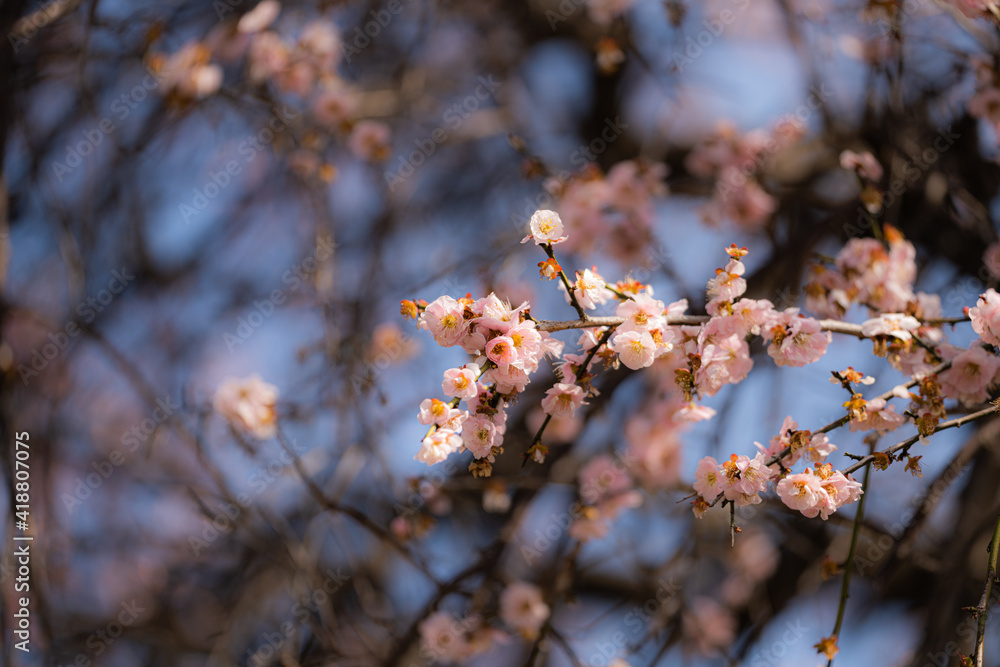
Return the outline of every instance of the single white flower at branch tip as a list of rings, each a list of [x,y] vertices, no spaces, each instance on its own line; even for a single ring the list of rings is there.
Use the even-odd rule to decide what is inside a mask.
[[[533,239],[537,245],[554,244],[565,241],[568,237],[564,233],[563,223],[558,213],[550,210],[537,210],[532,216],[529,223],[531,233],[520,242],[525,244],[529,239]]]

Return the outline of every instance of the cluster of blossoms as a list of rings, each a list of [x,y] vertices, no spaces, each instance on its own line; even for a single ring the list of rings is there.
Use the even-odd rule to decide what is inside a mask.
[[[457,300],[445,295],[428,304],[404,301],[403,312],[418,319],[418,326],[430,332],[436,342],[443,347],[457,346],[477,356],[477,361],[444,372],[442,392],[453,400],[447,403],[433,398],[423,400],[418,420],[431,428],[416,459],[431,464],[441,462],[452,453],[468,449],[477,458],[472,467],[477,474],[489,475],[495,455],[501,452],[506,425],[506,404],[523,391],[545,355],[559,356],[563,344],[546,333],[538,331],[525,303],[515,308],[492,294],[474,301],[470,295]],[[557,386],[548,392],[547,403],[550,413],[569,414],[584,401],[583,390],[577,386]],[[466,409],[457,409],[463,399]]]
[[[546,184],[546,190],[557,199],[557,207],[569,233],[566,248],[569,252],[582,254],[594,250],[596,239],[607,242],[601,249],[624,263],[642,260],[654,242],[653,229],[655,199],[666,196],[667,190],[664,180],[668,169],[664,164],[641,161],[625,161],[614,165],[606,176],[593,164],[574,177],[566,179],[550,179]]]
[[[842,505],[857,502],[862,494],[861,484],[850,477],[838,471],[833,471],[831,463],[817,465],[815,471],[807,467],[803,473],[787,475],[777,483],[776,491],[787,507],[798,510],[804,515],[811,518],[819,515],[824,521]]]
[[[752,459],[744,455],[732,454],[729,460],[720,465],[714,457],[708,456],[700,460],[695,473],[694,489],[702,499],[715,499],[720,493],[729,501],[741,507],[762,502],[759,493],[765,491],[775,472],[765,464],[765,457],[763,453],[759,453]],[[707,508],[707,504],[700,503],[694,506],[699,515]]]
[[[702,217],[707,224],[715,225],[726,219],[747,230],[759,230],[765,225],[777,208],[777,201],[761,186],[762,169],[770,156],[799,141],[805,135],[805,124],[792,117],[780,120],[770,131],[760,129],[742,134],[729,122],[720,122],[713,134],[696,146],[686,158],[685,165],[690,174],[715,181],[715,192],[713,198],[702,210]]]
[[[769,536],[761,531],[754,531],[743,536],[731,550],[727,548],[720,564],[726,567],[729,573],[711,596],[703,594],[692,597],[683,612],[681,618],[684,645],[702,655],[715,656],[726,651],[736,637],[738,625],[737,619],[752,597],[756,586],[767,579],[777,569],[781,555]]]
[[[746,248],[737,248],[735,244],[725,250],[731,258],[726,266],[717,270],[716,277],[709,281],[707,286],[709,321],[699,326],[681,326],[673,338],[674,348],[682,352],[674,358],[682,363],[674,370],[676,383],[686,401],[691,401],[694,395],[713,396],[725,385],[741,382],[753,367],[747,342],[747,336],[756,335],[769,342],[767,352],[779,366],[802,366],[817,361],[824,355],[831,338],[829,332],[824,332],[817,320],[805,317],[794,307],[778,312],[770,301],[741,298],[748,286],[742,276],[746,269],[741,260],[747,253]]]
[[[281,4],[275,0],[264,0],[238,20],[225,22],[210,32],[204,40],[191,42],[171,55],[157,54],[151,58],[151,69],[159,74],[166,97],[183,105],[212,95],[220,90],[224,76],[223,66],[243,63],[249,80],[257,86],[271,85],[286,104],[298,103],[308,108],[313,122],[325,131],[308,133],[288,157],[290,166],[302,176],[319,176],[327,180],[333,177],[333,168],[322,157],[327,149],[325,137],[338,136],[354,156],[361,160],[382,161],[388,157],[390,149],[390,130],[384,123],[359,117],[361,93],[337,74],[344,47],[336,24],[324,18],[314,19],[302,26],[295,38],[291,39],[271,28],[281,13]]]
[[[506,635],[500,631],[485,625],[482,618],[476,615],[471,615],[459,620],[446,612],[438,611],[425,618],[419,625],[422,651],[441,663],[462,663],[489,651],[498,642],[506,641]]]
[[[841,320],[852,305],[864,305],[875,316],[862,324],[862,334],[872,340],[874,354],[887,358],[891,365],[905,374],[921,381],[921,398],[905,392],[899,392],[900,398],[914,397],[912,408],[921,435],[929,435],[945,413],[941,398],[954,398],[968,405],[981,403],[989,397],[991,388],[1000,383],[1000,361],[991,348],[1000,341],[991,331],[991,322],[1000,307],[1000,296],[991,289],[982,295],[977,306],[967,311],[974,330],[986,345],[974,344],[966,349],[949,344],[942,328],[940,297],[912,289],[916,274],[915,249],[895,228],[886,225],[883,231],[887,244],[868,238],[850,240],[830,264],[815,264],[805,289],[807,309]],[[882,425],[878,416],[871,424],[881,433],[902,424],[903,416],[884,412],[885,402],[859,403],[871,414],[883,414],[889,421]],[[934,375],[934,369],[943,362],[950,362],[950,368]]]
[[[278,397],[278,391],[276,387],[262,380],[256,373],[244,379],[229,378],[222,382],[216,390],[213,403],[215,411],[226,419],[231,426],[239,432],[260,440],[264,440],[274,437],[277,431],[277,416],[276,405]]]
[[[779,564],[780,554],[771,538],[764,531],[754,531],[742,536],[732,549],[726,548],[719,565],[726,567],[728,574],[711,595],[702,593],[691,598],[681,616],[681,625],[684,646],[706,656],[717,656],[728,649],[737,636],[738,618],[751,600],[756,587],[774,573]],[[754,662],[758,661],[759,653],[754,653]]]
[[[886,225],[883,230],[887,244],[872,238],[855,238],[848,241],[835,258],[832,264],[817,264],[811,267],[809,278],[805,286],[806,308],[825,317],[841,319],[853,304],[862,305],[874,313],[905,313],[923,320],[940,317],[940,302],[938,296],[913,292],[913,283],[916,277],[915,247],[893,227]]]
[[[577,273],[572,282],[555,259],[551,249],[571,239],[559,213],[541,209],[531,217],[529,239],[545,249],[549,259],[539,263],[541,277],[558,280],[567,299],[583,314],[616,299],[616,325],[581,328],[577,352],[563,352],[563,344],[537,328],[525,302],[515,309],[491,294],[483,299],[440,297],[432,303],[403,301],[403,314],[419,320],[418,327],[428,330],[440,346],[460,346],[477,360],[444,373],[443,392],[453,400],[426,399],[421,406],[419,421],[431,428],[416,459],[433,465],[457,451],[470,450],[476,458],[471,470],[487,475],[503,440],[506,417],[504,410],[523,390],[546,353],[556,359],[557,382],[546,393],[541,408],[549,418],[570,418],[595,390],[591,385],[594,364],[600,361],[637,370],[657,365],[659,374],[666,377],[664,409],[656,420],[630,426],[631,440],[630,455],[642,463],[635,469],[638,480],[661,488],[675,477],[678,460],[676,425],[712,418],[714,411],[697,403],[695,397],[715,395],[724,385],[741,382],[753,367],[747,337],[757,335],[769,342],[768,353],[779,366],[803,366],[824,356],[831,334],[822,330],[818,321],[803,316],[794,308],[776,311],[770,301],[741,298],[747,288],[743,259],[748,250],[734,246],[726,249],[730,261],[707,283],[709,321],[686,316],[687,300],[667,304],[653,297],[652,287],[628,280],[609,285],[594,267]],[[527,453],[540,461],[544,456],[545,448],[535,441]],[[464,410],[458,407],[463,399],[468,404]]]
[[[541,277],[558,280],[565,297],[581,315],[578,352],[564,352],[564,344],[540,329],[524,302],[515,309],[492,294],[481,299],[441,297],[432,303],[404,301],[402,310],[445,347],[458,346],[476,357],[474,362],[445,371],[442,390],[452,400],[426,399],[421,406],[419,421],[431,427],[416,458],[431,465],[458,451],[470,450],[475,458],[470,468],[474,474],[488,475],[502,444],[506,425],[505,409],[524,389],[546,353],[554,359],[557,380],[540,403],[546,419],[525,455],[541,462],[547,452],[539,437],[552,418],[569,421],[592,394],[595,363],[646,370],[659,385],[649,412],[630,418],[626,425],[628,472],[607,456],[595,458],[580,471],[582,511],[570,527],[571,535],[580,541],[603,538],[620,512],[642,502],[636,488],[663,489],[677,482],[680,459],[679,433],[684,424],[711,418],[715,412],[697,401],[745,378],[753,367],[748,342],[755,335],[766,342],[768,354],[778,366],[802,366],[822,359],[839,324],[808,318],[796,308],[776,309],[770,301],[744,298],[747,248],[727,247],[728,261],[706,285],[707,317],[688,316],[686,299],[668,304],[654,297],[652,287],[630,280],[609,284],[594,266],[569,277],[556,260],[552,249],[573,239],[558,212],[540,209],[532,217],[527,237],[545,250],[548,259],[538,264]],[[892,227],[884,226],[885,243],[874,239],[851,239],[831,263],[816,265],[807,289],[807,308],[841,320],[853,304],[866,306],[873,317],[847,330],[872,341],[874,352],[919,383],[919,394],[903,388],[866,400],[858,388],[874,380],[851,368],[833,374],[833,380],[851,393],[844,405],[851,430],[887,434],[913,419],[921,435],[930,435],[946,414],[945,397],[971,404],[985,401],[1000,378],[1000,360],[992,346],[1000,344],[1000,294],[990,289],[968,314],[983,343],[960,349],[945,342],[938,298],[914,290],[916,249]],[[721,498],[738,506],[761,503],[761,494],[773,487],[785,505],[823,519],[860,496],[860,485],[823,461],[836,450],[823,429],[813,434],[788,417],[769,444],[752,457],[736,454],[721,463],[708,456],[697,466],[695,511],[699,515]],[[841,161],[866,183],[875,183],[882,175],[872,156],[844,153]],[[588,313],[615,302],[613,323],[586,327]],[[911,399],[905,415],[889,402],[894,397]],[[804,458],[811,467],[794,475],[790,468]]]
[[[1000,294],[989,289],[967,314],[982,341],[964,349],[946,343],[941,324],[939,299],[912,290],[916,272],[914,247],[888,225],[885,229],[886,245],[874,239],[852,239],[833,261],[833,267],[821,265],[813,269],[813,280],[807,287],[807,307],[839,319],[854,304],[861,304],[877,315],[860,325],[860,334],[872,341],[875,355],[887,357],[894,367],[914,378],[920,393],[911,393],[901,386],[882,396],[866,400],[855,386],[871,384],[874,380],[851,368],[834,374],[832,381],[852,393],[844,405],[851,431],[870,431],[881,436],[903,426],[911,417],[921,436],[930,435],[946,414],[944,398],[954,398],[969,406],[988,400],[992,388],[1000,384],[1000,359],[993,348],[1000,342]],[[735,454],[722,464],[707,456],[698,465],[694,487],[699,496],[694,505],[699,516],[720,497],[739,506],[760,502],[759,495],[771,481],[783,503],[807,516],[825,519],[845,503],[853,503],[861,496],[860,484],[823,461],[836,449],[823,432],[802,431],[790,417],[785,420],[779,433],[753,459]],[[872,162],[859,156],[855,167],[862,179],[878,180]],[[901,414],[889,401],[894,397],[911,399],[906,414]],[[789,468],[805,457],[813,467],[792,475]],[[776,317],[767,314],[759,332],[764,338]],[[820,335],[820,324],[814,320],[805,331]],[[909,467],[919,476],[919,467],[912,458]],[[814,358],[791,355],[792,362]],[[951,364],[943,370],[934,368],[944,362]]]
[[[810,518],[818,516],[825,520],[842,505],[855,502],[860,498],[861,485],[852,478],[832,469],[831,465],[822,461],[837,449],[828,439],[825,433],[812,433],[807,430],[798,430],[798,424],[788,416],[783,422],[780,434],[771,439],[768,447],[755,443],[760,450],[754,457],[732,454],[729,460],[720,465],[713,457],[705,457],[700,461],[696,470],[694,488],[700,497],[694,503],[695,514],[700,517],[717,498],[722,497],[740,507],[761,502],[760,494],[768,490],[769,483],[774,482],[778,496],[784,504]],[[788,468],[804,457],[815,464],[815,470],[808,468],[801,474],[785,474]]]
[[[447,612],[439,611],[424,619],[419,626],[422,650],[442,663],[462,663],[486,652],[499,643],[508,643],[511,635],[501,629],[487,626],[480,615],[472,614],[459,621]],[[512,633],[528,640],[536,639],[540,629],[550,615],[550,608],[544,601],[542,591],[533,584],[518,581],[507,585],[500,594],[498,604],[499,618]]]
[[[583,504],[578,516],[569,527],[569,535],[582,542],[605,537],[610,529],[609,524],[625,509],[637,507],[642,504],[642,495],[633,488],[634,483],[620,462],[607,455],[601,455],[592,459],[581,468],[578,477],[580,498]]]

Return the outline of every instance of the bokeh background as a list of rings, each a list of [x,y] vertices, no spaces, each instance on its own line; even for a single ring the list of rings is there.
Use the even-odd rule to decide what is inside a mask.
[[[576,228],[564,266],[650,282],[664,302],[688,297],[693,313],[704,313],[704,288],[731,242],[747,248],[749,296],[801,307],[804,272],[817,255],[833,256],[850,237],[870,236],[855,177],[838,164],[842,150],[870,150],[885,167],[884,190],[901,185],[881,216],[917,246],[920,290],[940,294],[945,316],[959,316],[997,276],[982,254],[997,238],[997,133],[986,82],[996,76],[997,24],[934,1],[656,0],[285,2],[265,25],[252,0],[133,2],[123,0],[8,1],[0,5],[0,155],[0,427],[3,478],[2,662],[11,665],[430,665],[417,625],[437,609],[494,619],[502,585],[522,579],[541,585],[553,610],[551,632],[539,643],[512,636],[472,661],[478,665],[573,664],[812,665],[836,618],[840,578],[823,578],[824,561],[846,558],[853,506],[824,522],[804,519],[774,499],[737,513],[741,541],[731,550],[726,509],[695,519],[685,498],[699,457],[753,452],[790,414],[805,428],[839,417],[843,396],[828,374],[851,365],[876,377],[879,393],[906,379],[871,354],[870,343],[837,336],[820,364],[779,370],[757,344],[752,376],[705,401],[718,415],[681,432],[662,478],[643,482],[643,506],[624,512],[606,537],[579,545],[565,530],[580,468],[597,454],[626,451],[633,422],[657,410],[649,374],[607,371],[598,382],[603,394],[574,422],[550,433],[552,454],[544,466],[521,467],[519,456],[541,419],[538,401],[555,376],[545,369],[511,411],[506,453],[488,480],[471,477],[466,453],[432,468],[413,460],[425,430],[415,419],[420,400],[440,394],[441,371],[468,361],[460,349],[443,349],[399,315],[399,300],[496,293],[548,320],[574,317],[558,289],[537,275],[538,247],[519,244],[534,209],[569,207],[565,187],[642,165],[656,183],[600,225]],[[838,665],[949,665],[970,648],[966,607],[979,602],[986,568],[985,548],[1000,502],[996,423],[937,434],[922,450],[923,479],[894,466],[872,479],[858,553],[865,560],[851,587]],[[719,215],[717,182],[691,167],[691,151],[721,137],[769,136],[793,118],[804,135],[759,155],[751,174],[768,198]],[[31,443],[32,652],[13,650],[13,434],[27,431]],[[219,382],[255,373],[279,387],[280,438],[257,443],[232,431],[211,406]],[[841,429],[830,436],[842,451],[865,452],[860,435]],[[1000,665],[1000,627],[990,619],[985,653]],[[973,334],[960,324],[950,336],[965,345]]]

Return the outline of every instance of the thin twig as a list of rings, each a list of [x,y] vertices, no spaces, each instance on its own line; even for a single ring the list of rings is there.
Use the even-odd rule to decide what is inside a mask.
[[[618,325],[624,322],[624,317],[611,316],[595,317],[587,316],[577,320],[560,321],[538,320],[537,329],[541,331],[557,331],[571,329]],[[862,331],[862,325],[831,319],[819,320],[821,330],[854,336],[860,339],[869,338]],[[666,317],[666,325],[699,325],[707,322],[712,318],[708,316],[688,315],[677,315]]]
[[[818,429],[812,431],[813,434],[827,433],[847,423],[850,419],[849,415],[845,415]],[[769,466],[780,461],[791,452],[791,447],[789,446],[768,460],[766,464]],[[951,367],[951,361],[946,361],[930,370],[927,375],[936,375],[946,370]],[[877,398],[886,401],[894,397],[894,388],[878,396]],[[916,379],[912,379],[901,386],[906,389],[908,389],[918,384],[920,380]]]
[[[608,342],[615,329],[614,325],[602,334],[601,338],[594,347],[591,348],[580,366],[580,372],[575,383],[573,383],[579,385],[580,380],[584,375],[588,373],[588,367],[599,349]],[[546,415],[545,419],[536,433],[529,447],[533,447],[541,442],[542,435],[549,424],[551,420],[551,415]],[[522,464],[523,468],[529,457],[527,449],[523,455]]]
[[[567,292],[568,297],[572,305],[577,312],[581,321],[587,321],[589,318],[586,312],[577,299],[572,286],[565,272],[560,265],[559,276]],[[547,256],[558,264],[558,262],[555,258],[551,243],[541,245]]]
[[[869,477],[871,468],[870,464],[866,466],[862,486],[862,494],[857,507],[852,530],[852,535],[847,560],[844,566],[844,571],[837,616],[834,629],[832,634],[834,638],[839,638],[845,613],[847,600],[849,596],[849,586],[856,550],[860,528],[863,522],[864,505],[868,492]],[[827,667],[832,667],[833,661],[832,657],[828,660]]]
[[[991,415],[996,413],[996,408],[992,407],[939,424],[935,429],[935,433],[951,428],[956,428],[968,423]],[[897,451],[903,449],[907,449],[919,440],[922,437],[918,434],[913,436],[886,449],[878,453],[889,455],[893,454]],[[875,459],[875,454],[869,454],[842,471],[845,475],[855,471]]]

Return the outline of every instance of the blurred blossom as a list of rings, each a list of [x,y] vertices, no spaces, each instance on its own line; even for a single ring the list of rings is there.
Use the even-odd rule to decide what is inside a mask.
[[[276,405],[279,392],[275,386],[265,382],[255,373],[244,379],[229,378],[219,385],[214,398],[214,408],[221,415],[235,428],[261,440],[275,437],[277,430],[277,418]]]

